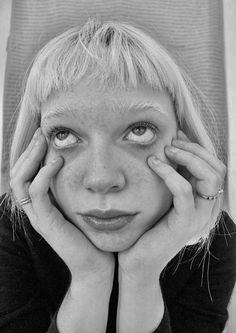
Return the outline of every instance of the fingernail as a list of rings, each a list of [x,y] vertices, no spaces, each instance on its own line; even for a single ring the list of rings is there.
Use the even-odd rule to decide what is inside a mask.
[[[166,148],[168,152],[175,153],[179,152],[179,149],[175,147],[171,146],[167,146]]]
[[[63,160],[64,159],[60,156],[55,158],[51,161],[49,162],[52,164],[56,164],[60,162],[58,161],[62,162]]]
[[[35,132],[33,137],[36,138],[40,136],[41,132],[41,128],[38,128]]]
[[[39,129],[37,129],[33,137],[33,139],[35,146],[37,146],[39,142],[40,136],[41,138],[41,132],[42,134],[41,129],[40,127]]]
[[[161,161],[155,156],[151,156],[149,159],[150,162],[156,165],[162,164],[161,163]]]
[[[184,132],[180,130],[179,129],[177,135],[178,133],[178,137],[180,137],[184,139],[188,139]]]

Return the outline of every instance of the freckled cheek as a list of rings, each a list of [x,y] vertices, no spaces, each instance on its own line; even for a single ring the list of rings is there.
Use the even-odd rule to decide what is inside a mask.
[[[148,167],[141,167],[133,170],[133,172],[129,174],[129,187],[131,198],[135,198],[135,202],[138,208],[143,212],[145,217],[149,221],[154,221],[158,217],[165,213],[169,208],[172,202],[172,195],[163,180],[152,170]]]
[[[67,163],[67,159],[64,159],[64,164],[62,168],[57,174],[54,178],[53,183],[56,190],[66,194],[67,193],[74,193],[78,192],[78,189],[81,188],[82,184],[82,180],[83,170],[83,166],[78,166],[77,164],[76,168],[73,164]]]
[[[76,167],[78,168],[73,167],[73,162],[69,156],[65,153],[59,150],[54,149],[52,146],[49,146],[47,154],[44,160],[44,165],[48,163],[56,158],[60,156],[63,158],[64,162],[63,166],[53,178],[51,183],[51,187],[53,191],[54,192],[59,193],[60,190],[61,193],[65,193],[65,190],[69,188],[71,192],[72,191],[76,189],[78,190],[78,182],[79,180],[78,175],[81,174],[81,168]]]
[[[164,187],[163,181],[162,180],[149,166],[147,162],[147,159],[149,155],[146,156],[141,157],[143,158],[126,160],[127,161],[123,163],[123,171],[126,178],[128,185],[132,187],[136,192],[137,190],[137,194],[141,192],[142,190],[147,191],[159,188]],[[160,155],[160,159],[164,157]]]
[[[81,173],[79,169],[75,172],[70,166],[66,166],[61,169],[57,175],[54,180],[54,182],[56,189],[63,193],[77,193],[81,183],[81,176],[80,178]]]

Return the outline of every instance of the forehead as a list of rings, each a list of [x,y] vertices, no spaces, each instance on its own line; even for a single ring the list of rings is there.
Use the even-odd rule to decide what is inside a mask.
[[[41,110],[42,120],[48,120],[63,116],[70,117],[84,116],[103,115],[107,116],[112,113],[123,114],[133,113],[133,111],[139,112],[143,112],[145,111],[158,113],[160,117],[167,121],[175,116],[175,113],[172,100],[166,91],[156,91],[151,88],[144,86],[140,86],[136,88],[120,89],[109,88],[103,89],[94,84],[87,84],[82,82],[69,90],[62,92],[57,92],[52,94],[46,103],[43,104]]]

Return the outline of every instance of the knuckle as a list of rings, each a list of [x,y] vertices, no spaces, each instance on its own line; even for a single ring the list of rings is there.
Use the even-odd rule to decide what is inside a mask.
[[[221,177],[218,175],[214,173],[212,175],[211,173],[210,180],[210,181],[212,185],[215,189],[216,186],[218,188],[221,184],[222,180],[221,182]]]
[[[194,152],[201,152],[202,150],[202,148],[199,144],[195,143],[191,143],[191,146]]]
[[[221,162],[220,168],[221,170],[221,176],[224,178],[225,177],[227,172],[227,168],[225,164]]]
[[[182,195],[188,197],[191,195],[192,195],[192,187],[190,183],[186,181],[187,182],[183,182],[181,188]]]
[[[166,164],[165,173],[166,178],[173,177],[174,177],[175,172],[171,166],[167,165]]]
[[[11,189],[18,189],[16,188],[21,187],[21,184],[18,178],[14,178],[10,179],[10,180],[9,184]]]
[[[30,186],[28,192],[29,190],[29,194],[31,198],[37,198],[35,197],[39,196],[39,191],[40,193],[39,188],[37,182],[33,182]]]
[[[10,174],[10,178],[13,178],[15,175],[15,168],[14,167],[10,169],[10,173],[8,174]]]
[[[15,179],[10,179],[9,186],[10,184],[10,188],[14,189],[16,184],[15,181]]]

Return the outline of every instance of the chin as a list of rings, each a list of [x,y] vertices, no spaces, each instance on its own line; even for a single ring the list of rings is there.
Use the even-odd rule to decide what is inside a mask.
[[[126,250],[132,246],[135,242],[135,241],[136,240],[127,242],[121,241],[114,241],[116,240],[111,241],[111,240],[100,242],[96,240],[92,239],[89,240],[100,250],[104,252],[121,252]]]

